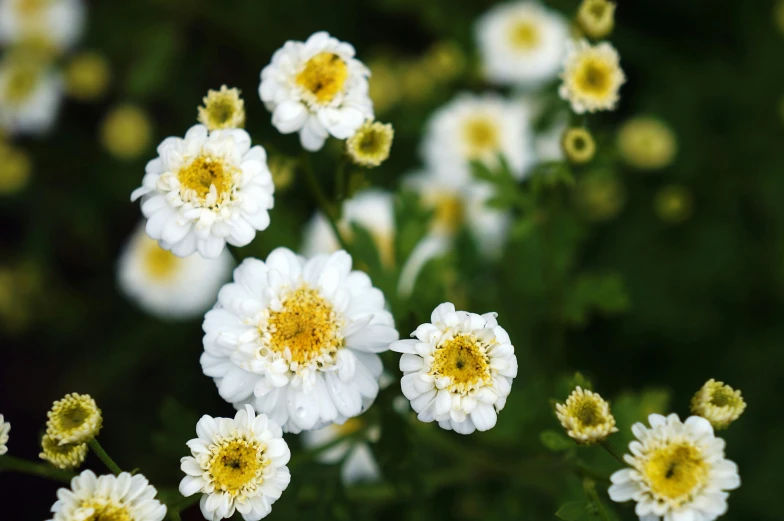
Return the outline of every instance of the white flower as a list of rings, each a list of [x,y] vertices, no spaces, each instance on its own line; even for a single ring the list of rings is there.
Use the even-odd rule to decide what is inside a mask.
[[[636,423],[631,429],[638,441],[630,442],[629,453],[623,457],[630,467],[616,472],[611,477],[612,484],[608,491],[612,501],[621,502],[633,500],[637,503],[635,512],[642,521],[705,521],[713,521],[727,511],[728,490],[737,489],[740,485],[737,465],[724,457],[725,441],[716,437],[709,421],[694,415],[682,423],[676,413],[666,417],[653,413],[649,417],[650,429],[641,423]]]
[[[475,95],[463,93],[436,111],[428,122],[423,143],[423,153],[426,165],[430,168],[449,173],[459,182],[466,182],[472,178],[470,161],[479,161],[491,169],[498,167],[498,155],[503,155],[516,179],[522,178],[533,161],[533,145],[530,127],[530,116],[524,104],[508,100],[496,94]]]
[[[368,77],[370,73],[366,66],[354,58],[355,51],[352,45],[333,38],[326,32],[316,32],[305,42],[289,41],[273,55],[271,63],[262,70],[259,91],[260,97],[272,114],[272,124],[283,134],[299,132],[301,144],[307,151],[320,150],[329,134],[341,140],[351,137],[366,120],[373,119],[373,106],[368,94]]]
[[[480,315],[463,311],[456,311],[452,303],[444,303],[435,308],[431,316],[431,322],[420,325],[412,335],[416,339],[396,341],[390,346],[390,350],[402,353],[400,368],[404,373],[401,383],[403,394],[408,398],[420,421],[426,422],[437,421],[442,428],[464,434],[488,430],[495,426],[498,412],[502,410],[511,389],[512,380],[517,374],[517,360],[508,334],[497,322],[495,313]]]
[[[274,185],[266,163],[266,151],[260,146],[251,147],[250,136],[242,129],[226,129],[209,132],[204,125],[195,125],[189,129],[184,138],[169,137],[159,145],[157,158],[147,164],[142,186],[133,192],[131,200],[142,198],[141,209],[147,219],[146,232],[164,248],[181,257],[187,256],[197,251],[205,258],[216,258],[221,254],[227,242],[234,246],[245,246],[253,240],[257,231],[266,229],[270,223],[269,211],[274,205]]]
[[[71,480],[71,489],[61,488],[57,494],[58,500],[52,507],[53,517],[48,521],[90,521],[98,519],[132,521],[163,521],[167,508],[155,498],[157,491],[143,475],[124,472],[117,476],[105,475],[98,477],[90,470],[86,470]]]
[[[215,418],[204,415],[195,426],[198,437],[186,442],[193,455],[181,458],[181,469],[186,475],[180,483],[179,490],[185,497],[202,492],[200,503],[202,513],[207,520],[214,521],[231,517],[237,510],[245,521],[258,521],[270,513],[272,504],[279,498],[290,482],[290,473],[286,465],[290,458],[290,449],[283,439],[280,426],[263,414],[255,415],[251,406],[247,405],[232,418]]]
[[[10,422],[5,422],[2,414],[0,414],[0,455],[6,454],[8,450],[7,444],[9,439],[9,435],[11,428]]]
[[[205,353],[200,357],[204,374],[214,378],[221,396],[238,407],[250,402],[258,412],[267,414],[287,432],[315,429],[334,423],[342,423],[366,410],[377,395],[382,366],[378,353],[385,351],[398,337],[391,314],[385,310],[384,294],[374,287],[366,273],[351,270],[351,257],[343,251],[306,259],[284,248],[278,248],[271,253],[265,262],[247,258],[234,272],[234,281],[221,288],[216,307],[206,314],[203,326]]]
[[[43,134],[50,130],[56,118],[63,93],[62,81],[58,74],[49,66],[23,53],[9,53],[0,63],[0,129],[10,134]]]
[[[381,473],[367,441],[375,442],[380,434],[377,428],[366,428],[361,418],[351,418],[341,425],[331,425],[319,430],[303,432],[303,445],[307,448],[317,449],[340,438],[347,438],[318,454],[317,459],[320,463],[333,464],[343,460],[341,468],[341,478],[344,484],[349,485],[360,482],[366,482],[379,481]],[[364,428],[362,439],[351,438]]]
[[[565,19],[556,12],[543,8],[538,2],[520,1],[495,6],[480,18],[476,25],[476,35],[485,73],[490,81],[503,85],[524,85],[540,84],[554,78],[559,70],[565,49],[565,43],[568,37],[568,27]]]
[[[215,303],[219,289],[228,279],[234,262],[230,253],[225,249],[216,259],[207,259],[197,255],[181,258],[160,247],[157,242],[147,236],[143,227],[139,227],[131,237],[121,253],[118,265],[118,279],[121,290],[144,310],[153,315],[165,318],[188,318],[202,314]]]
[[[57,50],[62,51],[72,46],[81,35],[84,24],[84,3],[80,0],[47,0],[43,1],[33,0],[0,0],[0,44],[7,45],[32,41],[41,41],[52,46]]]
[[[618,53],[610,43],[602,42],[592,47],[585,39],[578,42],[569,41],[567,54],[564,60],[564,69],[561,75],[562,83],[559,89],[559,95],[570,102],[574,112],[579,114],[604,110],[614,110],[619,99],[619,92],[621,85],[627,80],[620,66]]]

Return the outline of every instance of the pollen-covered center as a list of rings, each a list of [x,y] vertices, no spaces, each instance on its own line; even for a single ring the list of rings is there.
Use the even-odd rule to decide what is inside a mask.
[[[147,274],[154,280],[162,281],[170,278],[177,270],[180,259],[175,255],[169,251],[165,250],[158,245],[156,241],[150,240],[145,240],[145,247],[142,255],[144,268]]]
[[[451,380],[450,390],[464,394],[480,386],[485,382],[489,383],[491,378],[489,359],[484,348],[473,334],[460,334],[443,342],[437,346],[433,355],[434,359],[430,373],[437,378],[448,376]]]
[[[356,417],[350,418],[347,421],[340,425],[335,425],[336,432],[339,436],[343,437],[348,436],[358,431],[364,427],[364,421]]]
[[[223,441],[211,449],[212,455],[208,465],[208,471],[216,488],[228,493],[233,497],[238,495],[249,487],[259,485],[262,480],[261,476],[263,469],[270,461],[264,455],[264,446],[257,440],[247,440],[240,438]]]
[[[463,125],[463,137],[466,149],[468,159],[478,159],[496,151],[500,148],[500,133],[497,125],[493,120],[488,117],[474,117],[467,120]]]
[[[216,99],[207,104],[206,108],[209,120],[214,123],[217,128],[233,118],[235,110],[235,103],[228,96]]]
[[[336,54],[328,52],[322,52],[309,59],[302,70],[296,75],[296,83],[314,96],[319,103],[330,103],[343,88],[348,77],[348,66],[344,60]]]
[[[611,66],[602,60],[592,57],[588,57],[583,60],[576,73],[575,82],[581,93],[599,97],[606,96],[610,88],[612,83],[611,79],[613,70]]]
[[[514,22],[509,31],[509,38],[510,42],[514,48],[520,51],[529,51],[537,47],[540,41],[540,32],[536,25],[530,20],[525,19]]]
[[[93,513],[85,518],[78,518],[83,521],[135,521],[128,511],[126,507],[108,502],[93,500],[85,501],[80,505],[82,509],[92,509]]]
[[[178,178],[180,185],[180,193],[183,200],[203,203],[209,206],[213,206],[230,195],[232,187],[233,168],[226,164],[221,159],[203,155],[195,158],[180,169],[178,173]]]
[[[680,500],[687,501],[707,479],[709,467],[700,450],[692,444],[682,442],[666,445],[657,449],[649,456],[642,469],[643,475],[652,492],[656,495],[673,501]]]
[[[732,391],[728,391],[724,386],[714,391],[711,396],[710,401],[711,404],[717,407],[734,407],[738,405],[738,400],[736,396]]]
[[[57,414],[57,419],[60,426],[64,431],[69,431],[78,428],[83,425],[90,416],[92,411],[89,410],[78,402],[69,404],[62,408]]]
[[[576,401],[570,408],[573,415],[580,423],[582,427],[592,427],[603,423],[605,419],[602,413],[600,400],[594,397],[590,397],[586,395]]]
[[[36,67],[20,64],[16,64],[8,74],[3,94],[3,96],[10,104],[18,104],[23,102],[31,96],[34,91],[39,78],[39,72]]]

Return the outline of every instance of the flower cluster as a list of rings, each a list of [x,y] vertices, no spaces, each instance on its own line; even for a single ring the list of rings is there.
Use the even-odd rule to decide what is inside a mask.
[[[47,413],[48,419],[46,433],[41,440],[42,451],[38,456],[56,467],[63,469],[76,468],[84,462],[88,451],[87,443],[98,435],[102,425],[103,420],[101,411],[91,396],[72,393],[53,403],[51,410]]]

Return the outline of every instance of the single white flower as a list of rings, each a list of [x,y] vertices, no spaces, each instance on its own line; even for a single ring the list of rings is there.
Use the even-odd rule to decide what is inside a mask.
[[[237,510],[245,521],[257,521],[267,516],[271,510],[271,506],[288,486],[291,476],[286,465],[290,458],[290,450],[283,438],[280,426],[263,414],[256,415],[251,406],[247,405],[232,418],[215,418],[205,415],[196,424],[197,437],[187,442],[193,456],[181,458],[181,469],[186,475],[180,483],[179,490],[186,497],[202,492],[200,503],[202,513],[207,520],[214,521],[231,517]]]
[[[368,79],[370,72],[364,64],[356,59],[354,47],[331,36],[326,32],[316,32],[305,41],[287,41],[284,46],[275,52],[270,63],[262,70],[259,91],[261,99],[272,113],[272,124],[283,134],[299,132],[301,144],[307,151],[320,150],[329,134],[341,140],[351,137],[366,120],[374,118],[373,105],[368,93]]]
[[[42,42],[46,45],[50,45],[60,52],[73,46],[82,34],[84,23],[84,3],[80,0],[0,0],[0,44],[7,45],[29,42]]]
[[[620,58],[615,48],[609,42],[602,42],[593,46],[585,40],[576,42],[569,41],[561,75],[562,83],[559,89],[559,95],[570,103],[574,112],[579,114],[604,110],[614,110],[620,97],[619,92],[620,88],[626,80],[625,75],[620,66]]]
[[[489,81],[502,85],[530,86],[537,85],[555,78],[562,61],[569,32],[567,23],[561,15],[543,7],[538,2],[528,1],[519,1],[495,6],[480,18],[476,25],[476,35],[484,71]]]
[[[435,308],[431,316],[431,322],[420,325],[411,335],[416,339],[396,341],[390,347],[391,351],[401,352],[400,369],[404,374],[401,380],[402,393],[408,398],[420,421],[427,422],[437,421],[442,428],[464,434],[488,430],[496,425],[497,415],[504,407],[518,368],[514,348],[506,331],[498,325],[495,313],[478,314],[456,310],[452,303],[444,303]]]
[[[0,414],[0,455],[6,454],[8,450],[7,444],[9,439],[9,435],[11,428],[10,422],[5,422],[2,414]]]
[[[258,231],[266,229],[270,223],[269,211],[274,205],[274,185],[266,161],[266,151],[259,145],[251,147],[250,136],[242,129],[226,129],[209,132],[204,125],[195,125],[189,129],[184,138],[168,137],[158,147],[158,157],[147,164],[142,186],[132,193],[131,200],[142,199],[141,206],[142,212],[147,219],[146,232],[164,248],[181,257],[187,256],[197,251],[205,258],[219,257],[226,243],[240,247],[250,243]]]
[[[155,498],[157,491],[143,475],[124,472],[117,476],[105,475],[98,477],[89,469],[71,479],[71,489],[61,488],[57,492],[58,501],[50,508],[54,515],[49,521],[84,521],[103,520],[142,521],[163,521],[167,511],[166,507]]]
[[[142,226],[135,231],[122,251],[118,265],[118,282],[122,291],[148,313],[164,318],[187,318],[201,315],[215,303],[219,289],[228,280],[234,262],[230,253],[225,249],[216,259],[208,259],[197,255],[181,258],[160,247],[158,242],[148,237]]]
[[[63,85],[60,77],[49,65],[22,52],[10,52],[0,62],[0,129],[10,134],[43,134],[50,130],[56,119],[63,93]]]
[[[342,461],[341,472],[342,482],[346,485],[362,482],[371,482],[380,480],[381,473],[368,443],[377,441],[380,433],[378,428],[367,428],[361,418],[351,418],[341,425],[331,425],[318,430],[302,432],[303,445],[307,448],[317,449],[331,443],[340,438],[347,438],[318,454],[317,461],[327,464],[332,464]],[[361,439],[354,438],[360,430],[364,430]]]
[[[727,511],[727,491],[739,488],[740,482],[737,465],[726,458],[724,453],[725,443],[723,439],[715,437],[710,421],[693,415],[683,423],[675,413],[667,417],[653,413],[649,418],[650,428],[638,422],[631,429],[637,439],[629,444],[630,453],[623,457],[630,467],[616,472],[611,477],[612,484],[608,491],[612,501],[621,502],[633,500],[637,503],[635,511],[641,521],[713,521]]]
[[[374,287],[366,273],[351,270],[351,257],[343,251],[306,259],[285,248],[277,248],[263,261],[246,258],[234,272],[234,282],[226,285],[220,290],[216,307],[204,316],[204,353],[200,359],[204,373],[215,379],[220,395],[238,408],[249,402],[258,412],[267,414],[287,432],[317,429],[332,423],[342,423],[367,409],[378,393],[382,364],[378,353],[385,351],[398,336],[391,313],[385,310],[384,294]]]

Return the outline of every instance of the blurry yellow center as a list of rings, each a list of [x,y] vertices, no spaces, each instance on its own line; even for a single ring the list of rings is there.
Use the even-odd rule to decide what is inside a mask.
[[[134,519],[124,506],[112,504],[107,502],[93,500],[82,502],[81,507],[86,509],[91,507],[93,514],[83,519],[83,521],[134,521]]]
[[[462,225],[465,218],[465,209],[464,204],[461,198],[452,194],[443,194],[438,197],[435,202],[434,215],[434,226],[445,231],[452,233],[456,232]]]
[[[158,245],[156,241],[150,240],[146,240],[145,250],[143,253],[143,262],[145,270],[150,277],[156,280],[164,280],[170,278],[176,271],[179,262],[179,258],[169,251],[165,250]]]
[[[586,57],[580,64],[576,72],[575,80],[575,84],[582,94],[586,94],[598,97],[606,96],[610,90],[612,83],[613,66],[601,60],[594,57]]]
[[[335,425],[336,433],[341,437],[348,436],[360,430],[364,426],[364,422],[360,419],[355,417],[349,419],[341,425]]]
[[[302,70],[296,77],[296,83],[314,96],[319,103],[328,103],[342,90],[348,77],[348,67],[345,61],[337,55],[329,52],[322,52],[309,59]]]
[[[653,493],[659,496],[673,500],[690,496],[706,480],[709,468],[699,449],[689,443],[680,443],[664,446],[654,451],[644,465],[642,472]]]
[[[490,373],[489,358],[474,335],[461,334],[440,344],[435,351],[431,374],[437,378],[446,376],[451,378],[452,390],[459,392],[465,392],[490,379]]]
[[[466,121],[463,126],[463,135],[466,146],[468,159],[477,159],[500,149],[500,135],[498,127],[493,120],[486,117],[475,117]]]
[[[49,0],[17,0],[17,11],[23,15],[37,15],[49,2]]]
[[[520,20],[512,25],[509,34],[510,41],[513,47],[519,50],[528,51],[534,49],[539,44],[540,38],[540,34],[536,25],[529,20]]]
[[[181,194],[184,200],[190,199],[190,195],[194,193],[198,200],[204,202],[213,185],[219,200],[231,191],[232,179],[232,170],[224,164],[221,160],[207,156],[199,156],[184,167],[178,173],[178,177],[181,187]]]
[[[38,81],[38,72],[35,67],[23,65],[17,65],[10,71],[4,91],[4,98],[11,103],[19,103],[29,98],[32,94]]]
[[[235,496],[241,492],[249,485],[257,485],[260,481],[260,472],[266,464],[263,456],[263,446],[256,440],[233,439],[224,442],[213,450],[209,465],[209,471],[216,488]]]

